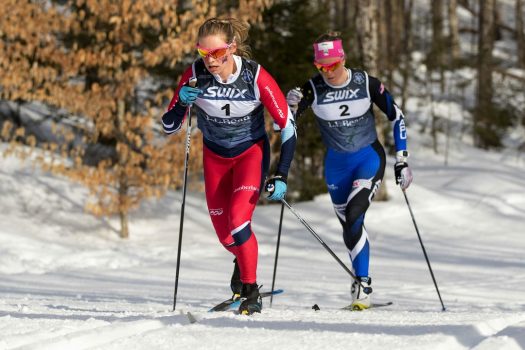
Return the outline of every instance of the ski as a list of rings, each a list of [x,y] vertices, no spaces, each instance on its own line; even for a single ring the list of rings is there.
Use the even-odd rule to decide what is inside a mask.
[[[232,299],[228,299],[218,304],[210,309],[209,312],[213,312],[226,311],[238,309],[240,305],[240,300],[237,300],[233,301]],[[282,289],[277,289],[277,290],[265,292],[260,293],[261,297],[266,297],[283,293],[285,291]]]
[[[390,301],[388,302],[378,302],[372,303],[370,307],[367,309],[382,307],[390,306],[394,303]],[[349,311],[358,311],[367,310],[356,307],[352,307],[352,305],[348,305],[340,309],[342,310]],[[315,303],[312,307],[313,310],[315,311],[319,311],[320,309],[320,307],[316,304]]]
[[[368,309],[383,307],[389,306],[393,304],[394,303],[390,301],[388,302],[373,302]],[[367,309],[362,309],[356,306],[348,305],[344,307],[343,306],[342,310],[351,311],[360,311],[365,310]]]

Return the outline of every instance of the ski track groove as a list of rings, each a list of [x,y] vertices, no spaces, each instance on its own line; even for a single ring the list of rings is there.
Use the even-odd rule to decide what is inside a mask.
[[[495,319],[482,322],[477,324],[476,327],[483,336],[477,343],[472,345],[470,349],[487,349],[482,345],[501,336],[507,337],[515,341],[523,349],[525,349],[525,332],[520,332],[520,336],[515,338],[511,335],[507,334],[511,328],[521,328],[525,331],[525,316],[514,316],[512,317]],[[508,341],[504,342],[508,344]]]
[[[72,349],[79,350],[92,348],[104,345],[119,339],[126,338],[154,330],[162,328],[171,323],[188,323],[184,319],[180,317],[173,319],[170,317],[170,322],[164,322],[160,319],[146,320],[117,322],[104,326],[97,327],[86,330],[76,331],[47,339],[40,340],[10,349],[15,350],[68,350]]]

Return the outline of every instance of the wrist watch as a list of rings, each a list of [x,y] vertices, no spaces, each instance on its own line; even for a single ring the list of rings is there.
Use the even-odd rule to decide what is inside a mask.
[[[406,162],[409,155],[408,151],[404,150],[401,150],[396,152],[396,162]]]

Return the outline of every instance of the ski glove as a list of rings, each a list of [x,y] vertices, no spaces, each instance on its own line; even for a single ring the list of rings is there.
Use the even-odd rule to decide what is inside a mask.
[[[270,192],[270,195],[266,197],[271,200],[279,201],[284,198],[286,194],[287,188],[286,178],[281,175],[276,175],[267,180],[266,189],[267,192]]]
[[[402,190],[404,190],[408,188],[411,183],[413,179],[412,171],[406,162],[396,162],[394,167],[395,173],[396,184],[399,184]]]
[[[186,106],[192,104],[197,98],[200,93],[202,93],[202,90],[187,85],[183,85],[179,92],[179,100],[181,104],[181,105]]]
[[[294,113],[297,111],[298,105],[301,100],[303,97],[303,95],[300,88],[296,87],[296,88],[289,90],[286,97],[287,103],[290,107],[290,108]]]

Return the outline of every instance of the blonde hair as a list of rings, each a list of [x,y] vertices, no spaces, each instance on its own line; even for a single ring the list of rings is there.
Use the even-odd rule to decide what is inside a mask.
[[[236,52],[237,55],[247,58],[251,58],[251,48],[244,42],[247,40],[249,27],[246,23],[234,18],[227,18],[223,19],[217,18],[212,18],[207,20],[200,26],[198,34],[198,39],[211,35],[223,35],[225,40],[228,44],[235,42],[237,47]]]

